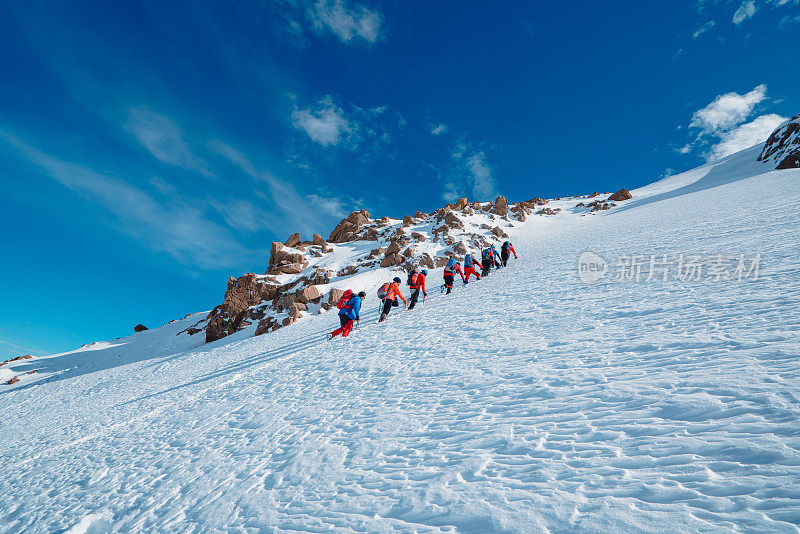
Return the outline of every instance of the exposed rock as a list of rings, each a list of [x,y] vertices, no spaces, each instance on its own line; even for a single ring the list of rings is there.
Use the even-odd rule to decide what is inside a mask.
[[[407,258],[411,258],[413,255],[413,251],[410,246],[403,252],[403,256]]]
[[[141,323],[135,326],[134,327],[134,332],[137,333],[138,333],[149,329]]]
[[[228,335],[228,326],[227,317],[223,315],[210,316],[206,328],[206,344],[220,339]]]
[[[438,257],[438,255],[435,259],[435,268],[440,268],[446,266],[447,262],[448,262],[448,258],[444,257]]]
[[[428,217],[429,216],[425,213],[420,211],[416,211],[418,212],[415,212],[414,217],[416,219],[424,219]]]
[[[599,193],[597,192],[593,192],[593,193],[587,196],[587,198],[593,198],[599,195]]]
[[[399,244],[397,240],[392,240],[385,254],[387,257],[394,254],[398,254],[399,253],[401,249]]]
[[[284,318],[281,323],[284,327],[288,326],[294,323],[297,320],[293,317],[291,316],[287,316],[289,317]]]
[[[455,245],[454,250],[457,254],[462,255],[462,256],[466,254],[468,250],[466,246],[463,241],[460,241]]]
[[[350,241],[356,238],[358,230],[364,225],[369,223],[369,213],[365,210],[351,212],[349,216],[341,221],[334,229],[329,236],[328,241],[334,243],[342,243]]]
[[[358,272],[358,267],[353,265],[349,265],[341,269],[340,270],[337,274],[337,276],[341,277],[348,276],[355,274]]]
[[[423,253],[419,261],[420,265],[427,268],[431,269],[435,269],[435,264],[432,257],[427,253]]]
[[[286,274],[299,274],[303,269],[303,264],[297,263],[292,263],[290,264],[282,265],[277,268],[281,273]]]
[[[310,302],[318,303],[321,298],[319,291],[316,286],[312,285],[301,289],[296,290],[295,298],[296,302],[306,304]]]
[[[14,376],[5,383],[8,385],[12,385],[16,383],[20,380],[18,376]]]
[[[257,326],[255,333],[256,336],[261,335],[268,332],[273,331],[278,323],[273,316],[260,321]]]
[[[331,306],[335,306],[343,295],[345,291],[337,288],[332,288],[328,295],[327,303]]]
[[[288,308],[290,316],[296,319],[300,317],[302,311],[305,311],[309,308],[304,304],[299,302],[295,302]]]
[[[622,201],[633,198],[630,192],[623,188],[618,191],[614,193],[610,196],[608,198],[609,201]]]
[[[426,237],[422,234],[418,232],[413,232],[412,231],[411,236],[415,241],[424,242],[426,241]]]
[[[795,168],[800,168],[800,113],[790,120],[780,125],[770,136],[765,143],[763,148],[757,159],[762,162],[773,164],[777,170],[781,170]]]
[[[414,223],[414,219],[410,216],[406,215],[403,219],[403,227],[408,227],[413,225]]]
[[[389,267],[399,265],[403,262],[403,257],[397,253],[388,254],[382,259],[380,263],[381,267]]]
[[[575,208],[582,207],[586,206],[585,205],[583,202],[579,202],[581,203],[576,204]]]
[[[507,235],[500,227],[494,227],[491,232],[493,235],[499,238],[508,237],[508,233]]]
[[[555,215],[561,211],[561,209],[559,208],[552,209],[550,208],[544,208],[535,213],[537,214],[535,215]]]
[[[295,247],[300,244],[302,239],[301,234],[298,232],[293,234],[283,243],[287,247]]]
[[[456,215],[449,211],[444,218],[444,222],[448,227],[460,229],[464,228],[464,224]]]
[[[467,198],[459,198],[456,202],[454,206],[455,211],[460,211],[466,209],[469,204]]]
[[[586,204],[586,208],[590,208],[590,212],[594,212],[602,210],[606,210],[611,209],[609,205],[606,201],[600,200],[596,200],[596,201]]]
[[[507,215],[509,211],[509,205],[506,199],[502,196],[498,196],[490,205],[490,210],[494,213],[498,215],[503,216]]]
[[[194,335],[198,333],[202,332],[202,329],[197,328],[193,327],[189,327],[186,331],[190,336]]]

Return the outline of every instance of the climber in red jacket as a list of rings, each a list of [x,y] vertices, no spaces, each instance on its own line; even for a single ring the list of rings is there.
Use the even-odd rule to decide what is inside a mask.
[[[517,259],[517,255],[512,245],[509,241],[505,241],[501,248],[501,260],[503,267],[505,267],[509,258],[511,253],[513,253],[515,259]]]
[[[428,270],[424,269],[418,273],[414,282],[409,286],[412,291],[408,307],[409,310],[412,310],[415,306],[419,298],[420,290],[423,294],[423,296],[427,296],[425,282]]]

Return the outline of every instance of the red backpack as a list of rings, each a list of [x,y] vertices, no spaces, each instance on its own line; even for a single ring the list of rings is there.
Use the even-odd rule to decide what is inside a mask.
[[[341,297],[336,305],[338,309],[342,309],[346,307],[348,302],[353,295],[353,291],[349,289],[345,291],[345,292]]]

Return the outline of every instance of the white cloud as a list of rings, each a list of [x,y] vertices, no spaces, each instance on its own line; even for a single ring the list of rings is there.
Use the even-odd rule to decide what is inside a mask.
[[[769,136],[786,118],[776,114],[766,114],[758,117],[752,121],[741,125],[736,128],[721,135],[721,141],[713,146],[708,157],[708,161],[713,161],[735,153],[765,141]]]
[[[345,0],[319,0],[308,9],[308,16],[314,29],[318,34],[328,30],[338,36],[342,41],[347,43],[356,40],[372,44],[381,37],[382,16],[378,10],[371,10],[360,4],[352,5]]]
[[[736,11],[733,16],[733,20],[734,24],[738,25],[750,18],[756,13],[757,9],[755,5],[754,0],[744,0]]]
[[[763,84],[758,86],[752,91],[743,95],[733,92],[717,96],[713,102],[704,108],[696,111],[693,115],[690,127],[700,128],[701,134],[708,133],[714,133],[727,130],[746,120],[756,106],[766,98],[767,87]]]
[[[442,123],[440,123],[432,128],[431,133],[432,135],[436,136],[441,135],[447,132],[448,128],[446,124]]]
[[[52,178],[73,191],[97,204],[114,217],[120,231],[129,235],[150,249],[170,255],[181,263],[206,268],[226,268],[239,264],[244,259],[255,259],[257,254],[239,244],[228,229],[209,220],[205,217],[203,208],[174,197],[169,204],[161,204],[143,190],[122,180],[99,173],[88,167],[56,158],[24,142],[11,134],[0,132],[0,137],[17,150],[20,156],[42,169]]]
[[[704,33],[710,30],[715,24],[715,20],[711,20],[699,28],[695,31],[692,37],[693,39],[697,39],[699,37]]]
[[[681,154],[687,154],[691,152],[692,148],[693,148],[691,143],[687,143],[687,144],[680,148],[675,150]]]
[[[347,209],[343,200],[333,197],[323,197],[311,194],[305,197],[312,206],[322,212],[341,219],[348,215],[348,207]]]
[[[472,191],[476,198],[483,199],[488,199],[494,196],[495,192],[494,185],[494,181],[491,169],[487,162],[485,153],[481,152],[477,152],[470,155],[466,160],[466,164],[470,172],[472,180]]]
[[[295,128],[305,131],[309,138],[323,146],[334,146],[354,135],[354,125],[345,118],[343,110],[335,104],[329,95],[319,100],[316,108],[296,109],[292,112],[292,122]]]
[[[135,137],[140,144],[159,160],[167,164],[198,172],[208,177],[213,176],[206,163],[192,152],[184,139],[182,130],[168,118],[144,108],[138,108],[129,110],[129,116],[125,129]]]

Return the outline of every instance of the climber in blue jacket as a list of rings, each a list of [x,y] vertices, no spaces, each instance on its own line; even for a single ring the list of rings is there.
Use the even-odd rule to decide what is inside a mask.
[[[340,307],[339,316],[341,327],[328,334],[329,340],[340,334],[345,338],[349,335],[353,327],[354,321],[358,320],[360,316],[360,312],[362,301],[366,296],[365,292],[361,291],[357,295],[353,295],[346,299],[344,294],[340,301],[341,307],[338,303],[336,307]]]

